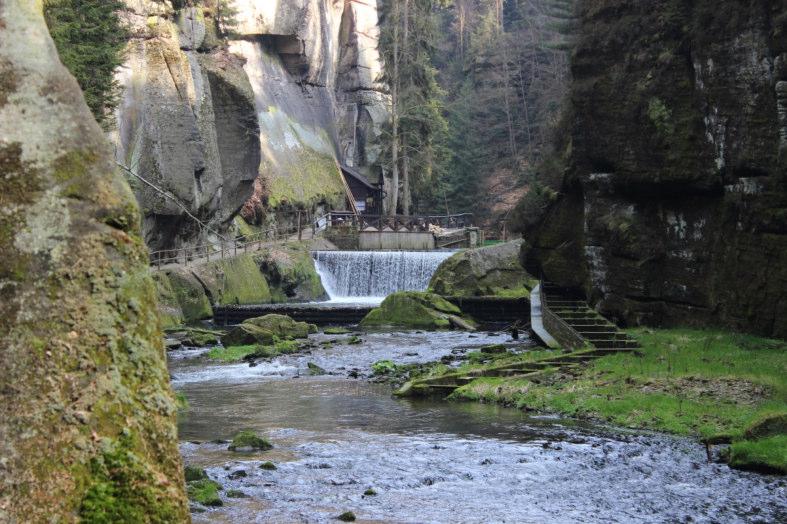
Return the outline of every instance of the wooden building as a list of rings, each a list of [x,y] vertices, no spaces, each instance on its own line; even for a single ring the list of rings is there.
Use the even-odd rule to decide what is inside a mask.
[[[341,165],[341,171],[354,198],[356,208],[359,214],[366,215],[381,215],[383,211],[383,192],[381,183],[373,184],[369,182],[365,176],[352,167]]]

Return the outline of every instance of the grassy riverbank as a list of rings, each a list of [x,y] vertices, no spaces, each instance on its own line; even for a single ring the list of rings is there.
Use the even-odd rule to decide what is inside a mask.
[[[638,329],[629,332],[643,344],[641,353],[612,355],[596,360],[578,372],[547,374],[537,382],[503,378],[480,378],[456,390],[449,398],[504,403],[524,409],[560,413],[570,416],[602,419],[625,427],[653,429],[683,435],[697,436],[712,441],[732,441],[731,462],[738,466],[787,472],[787,436],[784,422],[787,418],[787,343],[732,333],[683,329],[663,330]]]

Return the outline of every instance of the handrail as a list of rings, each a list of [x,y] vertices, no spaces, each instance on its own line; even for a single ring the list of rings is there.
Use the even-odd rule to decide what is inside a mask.
[[[447,215],[379,215],[355,214],[349,211],[331,211],[319,219],[325,222],[319,227],[352,226],[361,229],[372,227],[379,231],[388,228],[396,232],[402,229],[421,231],[430,231],[433,225],[445,229],[471,227],[474,222],[474,214],[466,213]]]
[[[541,299],[541,311],[544,327],[550,335],[563,345],[575,349],[585,345],[586,339],[562,318],[552,310],[549,304],[549,298],[546,291],[543,280],[540,281]],[[547,323],[555,322],[562,327],[564,331],[568,333],[568,337],[563,336],[563,333],[553,329],[551,331]]]

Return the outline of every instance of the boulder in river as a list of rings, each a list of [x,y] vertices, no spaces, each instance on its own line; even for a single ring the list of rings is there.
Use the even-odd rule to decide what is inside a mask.
[[[249,319],[233,329],[220,340],[225,347],[258,343],[258,344],[269,345],[274,343],[276,339],[290,339],[307,338],[310,333],[317,333],[316,325],[295,321],[290,316],[275,314],[270,314],[259,317]]]
[[[466,250],[455,254],[443,262],[432,277],[429,287],[429,291],[445,296],[471,297],[476,296],[529,297],[530,291],[537,281],[522,268],[519,259],[519,252],[524,241],[520,239],[515,241],[474,249]]]
[[[463,315],[457,307],[441,297],[433,293],[406,291],[390,294],[379,307],[370,311],[360,324],[365,327],[382,326],[388,326],[408,328],[443,329],[452,328],[468,330],[475,330],[475,323]]]
[[[272,444],[252,431],[250,430],[242,430],[236,434],[228,448],[229,451],[241,451],[245,449],[263,451],[268,450],[273,448]]]

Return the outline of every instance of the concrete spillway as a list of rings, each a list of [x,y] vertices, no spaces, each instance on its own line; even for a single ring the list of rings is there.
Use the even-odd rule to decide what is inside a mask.
[[[318,251],[313,253],[316,268],[324,286],[332,301],[343,302],[379,302],[388,295],[397,291],[422,291],[426,289],[432,276],[440,264],[454,253],[450,251],[411,252],[405,251]]]

